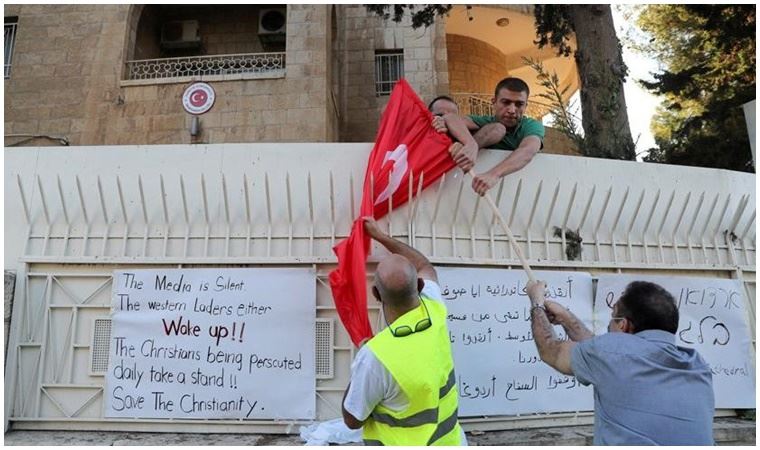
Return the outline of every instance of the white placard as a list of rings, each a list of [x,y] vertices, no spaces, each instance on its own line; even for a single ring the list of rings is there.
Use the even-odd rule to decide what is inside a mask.
[[[313,419],[315,415],[315,274],[311,268],[255,268],[251,269],[230,269],[120,270],[114,272],[110,358],[105,391],[105,417],[149,418]]]
[[[448,325],[453,349],[460,400],[459,405],[459,416],[508,415],[544,412],[588,411],[593,409],[593,396],[591,387],[582,386],[572,377],[561,374],[540,360],[531,332],[530,302],[525,292],[526,274],[520,270],[451,268],[437,268],[440,285],[449,314]],[[592,282],[589,273],[536,271],[537,279],[547,281],[549,298],[566,306],[590,328],[592,321]],[[559,325],[555,328],[558,338],[565,338],[564,330]]]
[[[673,295],[679,307],[679,327],[676,336],[676,345],[695,348],[712,368],[716,408],[755,408],[755,383],[750,336],[746,321],[747,312],[743,286],[739,280],[701,278],[630,275],[601,275],[598,282],[595,306],[595,329],[597,334],[605,333],[610,319],[612,305],[618,300],[628,283],[638,280],[657,283]]]

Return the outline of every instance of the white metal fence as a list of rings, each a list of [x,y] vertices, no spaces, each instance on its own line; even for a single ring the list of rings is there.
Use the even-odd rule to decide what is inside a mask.
[[[181,263],[212,258],[248,262],[296,257],[305,262],[333,262],[332,246],[346,236],[359,206],[365,152],[360,150],[337,158],[328,151],[298,152],[292,165],[277,151],[261,151],[256,158],[267,158],[267,163],[229,162],[229,155],[248,159],[251,146],[224,145],[218,161],[196,161],[210,157],[196,146],[188,152],[163,150],[161,167],[150,163],[158,156],[146,147],[114,148],[126,159],[116,174],[108,169],[83,171],[70,163],[92,151],[69,149],[59,152],[39,150],[46,155],[46,173],[31,174],[14,169],[6,179],[6,210],[27,225],[19,254],[51,262],[131,261],[135,258]],[[725,171],[541,154],[524,170],[502,180],[491,192],[528,258],[537,262],[572,266],[593,264],[608,267],[645,265],[668,268],[755,267],[755,210],[754,175]],[[408,206],[392,214],[388,227],[394,236],[409,237],[437,261],[492,262],[516,261],[504,235],[495,227],[493,214],[473,191],[461,173],[453,170]],[[493,151],[480,156],[476,171],[505,157],[503,152]],[[351,146],[347,144],[323,144],[320,149]],[[577,258],[569,257],[576,248],[581,250]],[[242,172],[242,166],[256,170]],[[36,150],[23,150],[31,156]]]
[[[6,149],[5,159],[5,268],[18,270],[6,379],[6,417],[17,428],[102,429],[165,431],[217,431],[296,432],[293,424],[274,421],[243,421],[119,420],[103,418],[102,335],[109,315],[111,271],[124,267],[221,267],[270,265],[313,266],[317,274],[317,319],[329,324],[314,343],[327,368],[317,380],[317,418],[323,420],[340,416],[340,404],[354,350],[335,312],[326,276],[336,263],[331,247],[346,236],[358,211],[369,144],[230,144],[203,146],[102,147]],[[541,154],[525,169],[503,180],[491,192],[529,261],[535,268],[568,268],[592,272],[683,274],[744,280],[753,314],[748,320],[754,332],[756,235],[755,175],[734,172]],[[438,265],[520,267],[490,210],[456,169],[381,222],[393,236],[413,244]],[[589,413],[466,419],[466,427],[484,429],[588,423]],[[479,172],[505,157],[501,151],[482,153],[474,171]],[[370,306],[371,323],[379,330],[381,319],[376,306]]]

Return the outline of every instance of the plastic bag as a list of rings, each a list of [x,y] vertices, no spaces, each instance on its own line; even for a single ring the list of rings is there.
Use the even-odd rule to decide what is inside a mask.
[[[352,430],[347,427],[341,418],[323,422],[317,422],[307,426],[300,427],[300,436],[307,446],[318,445],[341,444],[358,443],[362,442],[362,429]]]

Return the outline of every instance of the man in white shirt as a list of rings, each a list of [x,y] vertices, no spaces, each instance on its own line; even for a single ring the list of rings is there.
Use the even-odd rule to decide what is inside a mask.
[[[371,237],[386,247],[391,254],[378,263],[372,293],[382,304],[383,315],[389,325],[361,347],[352,365],[351,381],[344,396],[343,407],[344,421],[349,428],[356,429],[364,426],[363,437],[366,445],[467,445],[466,438],[457,420],[458,399],[445,311],[435,269],[426,257],[411,247],[384,234],[373,219],[365,217],[365,229]]]

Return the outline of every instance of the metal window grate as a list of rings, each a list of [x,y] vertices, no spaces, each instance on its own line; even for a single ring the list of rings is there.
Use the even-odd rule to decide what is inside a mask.
[[[13,17],[14,18],[5,18],[4,33],[4,77],[9,79],[12,62],[13,50],[15,45],[15,41],[17,26],[17,18]]]
[[[112,324],[111,319],[95,319],[93,327],[93,333],[91,349],[91,362],[90,371],[91,375],[105,375],[108,369],[110,349],[111,328]]]
[[[316,319],[316,326],[315,341],[316,349],[315,353],[316,369],[316,379],[330,379],[334,377],[334,356],[333,347],[334,325],[333,319]]]
[[[390,94],[396,82],[404,76],[404,67],[403,50],[388,50],[382,51],[376,50],[375,55],[375,69],[376,95],[386,95]]]

